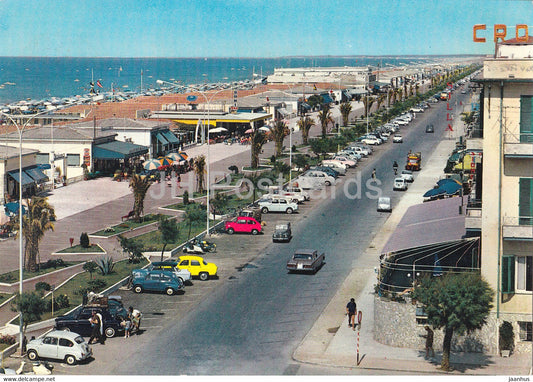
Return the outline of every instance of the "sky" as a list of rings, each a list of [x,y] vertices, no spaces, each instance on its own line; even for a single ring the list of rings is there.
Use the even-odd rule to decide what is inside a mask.
[[[509,37],[514,37],[516,24],[527,24],[533,36],[533,0],[243,0],[0,0],[0,56],[111,57],[251,57],[381,55],[400,55],[489,54],[494,51],[492,36],[494,24],[507,24]],[[472,29],[475,24],[487,24],[487,30],[478,34],[487,39],[487,43],[474,43]]]

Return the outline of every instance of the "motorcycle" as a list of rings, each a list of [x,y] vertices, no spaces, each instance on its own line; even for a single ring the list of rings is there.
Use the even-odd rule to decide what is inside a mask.
[[[189,242],[184,246],[183,251],[183,252],[188,253],[197,253],[201,254],[209,252],[216,252],[216,244],[206,241],[205,240],[201,241],[194,240]]]
[[[48,375],[52,374],[52,371],[54,367],[51,363],[45,362],[33,362],[31,365],[32,370],[30,371],[25,370],[26,361],[22,360],[20,365],[18,369],[16,370],[9,368],[0,367],[0,374],[9,375],[22,375],[26,374],[37,375]]]

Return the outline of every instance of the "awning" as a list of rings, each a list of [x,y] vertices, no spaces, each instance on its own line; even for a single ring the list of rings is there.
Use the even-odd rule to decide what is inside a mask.
[[[169,143],[167,139],[160,133],[157,133],[156,135],[156,139],[163,145],[168,145]]]
[[[175,135],[171,132],[167,130],[163,131],[162,132],[163,136],[166,138],[169,143],[179,143],[179,141]]]
[[[280,108],[276,110],[282,115],[283,117],[284,115],[284,117],[289,115],[290,113],[284,108]]]
[[[322,94],[321,96],[323,99],[324,103],[332,103],[333,101],[333,100],[330,96],[329,94]]]
[[[24,186],[29,185],[35,183],[35,181],[24,171],[22,171],[22,185]],[[19,183],[20,183],[19,176],[19,171],[17,170],[13,171],[8,172],[8,173],[13,179]]]
[[[27,169],[23,171],[29,175],[29,176],[35,180],[35,182],[39,184],[48,181],[48,176],[43,173],[39,168],[35,167]]]
[[[114,141],[101,144],[95,146],[93,152],[93,157],[96,159],[106,160],[113,159],[126,159],[142,155],[148,153],[149,149],[147,147],[127,142],[117,141]]]

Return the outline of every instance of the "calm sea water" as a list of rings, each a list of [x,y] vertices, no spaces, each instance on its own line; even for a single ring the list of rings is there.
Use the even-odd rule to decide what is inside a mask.
[[[88,93],[91,79],[99,80],[103,87],[99,91],[123,90],[140,91],[142,71],[142,89],[157,88],[156,80],[179,81],[184,84],[239,81],[253,78],[253,73],[266,75],[272,74],[275,68],[309,67],[362,66],[371,65],[392,66],[424,62],[433,62],[440,59],[434,56],[428,57],[421,56],[411,57],[372,57],[353,56],[349,57],[294,57],[272,58],[107,58],[25,57],[0,57],[0,103],[8,103],[28,99],[39,100],[54,97],[69,97]]]

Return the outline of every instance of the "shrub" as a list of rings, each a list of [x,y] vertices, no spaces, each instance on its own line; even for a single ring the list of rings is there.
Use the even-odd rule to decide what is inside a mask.
[[[82,248],[89,248],[90,246],[90,241],[87,233],[85,232],[83,232],[80,236],[80,244]]]
[[[52,268],[57,269],[55,268],[61,267],[65,267],[66,265],[66,264],[63,259],[59,258],[57,259],[51,259],[49,260],[40,267],[44,269]]]
[[[113,270],[114,266],[113,258],[109,256],[101,256],[95,260],[95,262],[99,268],[102,275],[106,275],[110,274]]]
[[[104,280],[100,279],[93,279],[95,280],[90,280],[85,286],[81,286],[73,293],[76,295],[82,296],[86,296],[88,292],[94,292],[96,293],[102,290],[107,284],[108,283]]]
[[[233,172],[234,172],[235,175],[237,175],[239,171],[237,166],[233,165],[231,166],[229,166],[228,169],[229,170]]]
[[[66,308],[70,306],[70,302],[68,296],[64,294],[61,294],[54,298],[54,305],[55,309],[57,305],[57,309]]]
[[[17,280],[12,274],[2,274],[4,275],[0,275],[0,282],[7,283],[11,283]]]
[[[1,335],[0,333],[0,343],[5,344],[11,345],[15,344],[17,340],[15,336],[11,335]]]
[[[189,194],[187,190],[185,190],[183,194],[183,203],[184,205],[188,205],[189,203]]]
[[[500,350],[513,350],[514,344],[514,335],[513,328],[511,323],[507,321],[503,321],[499,328],[499,340]]]
[[[45,282],[41,282],[43,281],[36,283],[35,288],[35,290],[41,294],[42,295],[46,294],[44,293],[51,290],[51,285]]]

